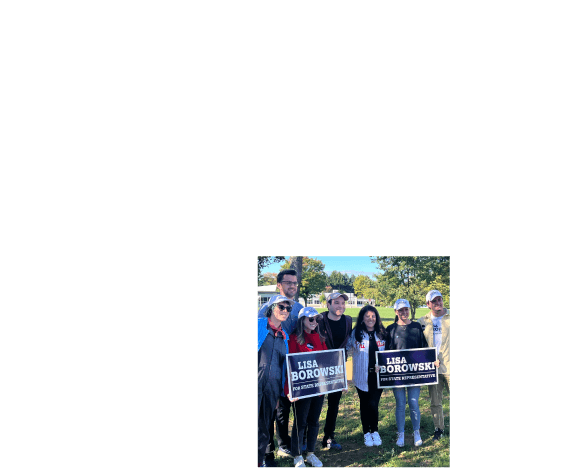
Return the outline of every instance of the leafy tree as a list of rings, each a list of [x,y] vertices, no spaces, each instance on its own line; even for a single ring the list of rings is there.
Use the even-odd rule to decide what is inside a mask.
[[[344,274],[344,276],[346,279],[346,291],[344,291],[350,293],[354,292],[354,284],[356,277],[356,276],[352,274],[351,276]]]
[[[433,289],[437,290],[442,294],[444,307],[446,308],[450,308],[450,288],[448,284],[445,284],[440,274],[431,283],[426,286],[426,293]]]
[[[290,257],[293,258],[302,258],[302,268],[300,286],[297,295],[303,298],[306,306],[309,295],[317,294],[323,291],[327,284],[327,275],[324,271],[325,266],[321,261],[304,256],[305,257]],[[289,269],[291,266],[291,259],[282,265],[281,269]]]
[[[425,296],[428,291],[428,286],[432,284],[439,275],[440,282],[448,287],[450,278],[450,257],[440,257],[418,256],[409,257],[401,256],[381,256],[377,257],[371,257],[371,261],[378,264],[383,272],[377,279],[379,292],[384,288],[387,297],[391,296],[395,300],[399,298],[407,299],[411,306],[411,318],[415,321],[415,313],[418,306],[425,304]]]
[[[325,295],[322,293],[319,298],[320,303],[322,307],[325,307],[326,305],[327,300]]]
[[[346,280],[345,275],[337,271],[332,271],[328,278],[328,283],[332,288],[337,290],[338,291],[344,291],[345,293]]]
[[[364,294],[363,297],[367,299],[373,299],[376,303],[377,297],[377,291],[374,287],[372,288],[368,288],[364,290]]]
[[[359,297],[365,297],[365,291],[368,289],[374,289],[375,285],[375,282],[367,276],[361,275],[355,279],[353,287],[354,289],[354,293]]]
[[[285,256],[258,256],[258,286],[263,285],[265,284],[261,284],[261,274],[263,269],[271,264],[273,264],[285,260]]]
[[[277,274],[275,273],[269,272],[262,275],[259,281],[259,285],[261,286],[272,285],[276,285],[277,283]]]
[[[415,277],[427,283],[433,281],[436,277],[440,275],[444,283],[450,285],[450,257],[416,256],[409,257],[401,256],[380,256],[378,257],[370,257],[373,263],[378,263],[381,269],[386,273],[392,273],[403,279],[409,276]]]
[[[384,306],[392,306],[394,302],[397,298],[395,296],[395,289],[398,284],[397,280],[393,276],[385,274],[380,274],[376,276],[375,287],[376,294],[375,298],[379,305]]]

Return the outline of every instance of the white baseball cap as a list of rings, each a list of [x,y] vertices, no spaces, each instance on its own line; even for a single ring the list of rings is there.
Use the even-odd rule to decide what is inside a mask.
[[[273,306],[271,305],[281,302],[286,301],[293,302],[288,298],[280,294],[279,294],[270,298],[270,299],[267,304],[267,307]]]
[[[349,299],[347,295],[339,293],[340,292],[336,292],[328,295],[326,299],[327,301],[327,302],[337,298],[339,297],[343,297],[346,302]]]
[[[409,302],[405,299],[399,299],[395,302],[394,307],[395,308],[393,309],[398,310],[405,307],[410,308],[410,306]]]
[[[319,314],[315,308],[313,307],[304,307],[299,311],[298,316],[298,318],[305,317],[313,317]],[[318,317],[321,318],[321,317],[322,316]]]
[[[442,297],[442,294],[437,290],[432,290],[428,292],[426,296],[426,302],[428,302],[432,301],[435,297],[440,296]]]

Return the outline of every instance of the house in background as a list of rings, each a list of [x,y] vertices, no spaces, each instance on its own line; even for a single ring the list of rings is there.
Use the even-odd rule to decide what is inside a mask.
[[[345,293],[348,297],[348,301],[346,301],[346,307],[350,307],[355,308],[359,307],[360,308],[367,304],[374,305],[374,300],[370,299],[359,298],[353,293]],[[321,294],[310,295],[308,299],[307,305],[313,307],[322,307],[319,299]],[[323,294],[326,298],[330,293],[327,292]],[[334,290],[333,289],[332,294],[340,291]]]
[[[260,308],[264,303],[268,302],[271,297],[278,293],[276,285],[270,285],[266,286],[259,286],[258,289],[258,308]]]
[[[262,306],[264,303],[268,302],[270,298],[279,293],[276,285],[270,285],[266,286],[258,286],[258,308]],[[374,300],[370,299],[359,298],[353,293],[346,293],[349,299],[346,303],[346,307],[351,307],[353,308],[358,307],[360,308],[367,304],[374,305]],[[316,294],[308,296],[307,306],[317,308],[322,307],[319,299],[321,294]],[[304,307],[305,303],[304,298],[300,297],[299,301]],[[326,298],[330,293],[324,293]],[[336,289],[331,292],[338,292]]]

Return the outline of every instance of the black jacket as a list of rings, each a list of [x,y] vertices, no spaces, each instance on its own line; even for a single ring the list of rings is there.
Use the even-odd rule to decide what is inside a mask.
[[[329,312],[327,311],[320,314],[322,317],[318,322],[319,327],[319,331],[322,336],[326,338],[325,342],[328,349],[333,349],[346,348],[346,346],[352,330],[352,318],[344,314],[343,317],[345,317],[346,325],[346,333],[343,341],[341,346],[334,346],[333,337],[329,324],[326,320]],[[347,348],[346,350],[346,361],[347,359]]]
[[[422,327],[418,322],[412,322],[406,326],[406,329],[395,322],[386,328],[387,335],[386,336],[386,343],[385,350],[408,349],[424,348],[428,346],[427,342],[424,335]],[[404,330],[408,333],[405,342],[405,346],[398,347],[396,343],[396,337],[397,331],[402,332]],[[402,344],[403,340],[399,339]]]

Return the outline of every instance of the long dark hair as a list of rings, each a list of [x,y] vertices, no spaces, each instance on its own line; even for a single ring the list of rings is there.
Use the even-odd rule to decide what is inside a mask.
[[[376,316],[376,321],[375,325],[374,330],[376,334],[380,340],[384,340],[386,335],[386,331],[383,325],[381,320],[380,315],[375,307],[370,305],[365,305],[360,311],[354,327],[355,331],[355,337],[356,341],[361,342],[363,337],[361,331],[367,333],[367,329],[363,322],[365,314],[368,312],[374,312]]]
[[[294,334],[296,334],[297,342],[299,345],[303,345],[305,343],[304,334],[304,322],[305,316],[301,316],[297,321],[297,323],[293,331]],[[320,338],[321,342],[325,342],[325,337],[320,333],[319,328],[318,322],[316,327],[312,333],[318,333]],[[317,319],[317,323],[318,321],[320,319]],[[318,315],[315,317],[319,317]]]

